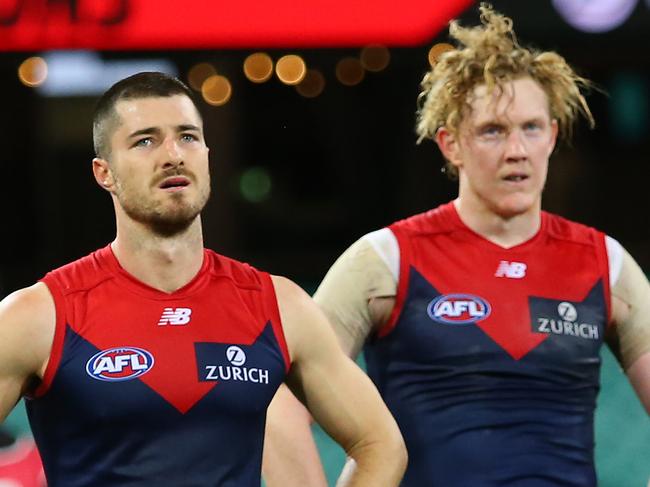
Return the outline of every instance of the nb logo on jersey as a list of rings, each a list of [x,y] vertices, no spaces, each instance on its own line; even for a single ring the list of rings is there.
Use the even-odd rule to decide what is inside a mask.
[[[516,262],[512,262],[501,260],[495,274],[495,277],[503,277],[515,279],[520,279],[525,277],[526,273],[527,265],[524,263]]]
[[[160,326],[169,324],[170,325],[185,325],[189,323],[191,318],[190,318],[192,311],[190,308],[165,308],[160,319],[158,323]]]

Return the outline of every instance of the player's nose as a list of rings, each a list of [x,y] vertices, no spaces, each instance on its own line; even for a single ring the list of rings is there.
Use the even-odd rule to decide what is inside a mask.
[[[179,165],[183,164],[183,157],[182,152],[177,141],[168,139],[164,142],[163,146],[164,168],[175,167]]]
[[[506,141],[506,148],[505,155],[507,161],[516,162],[527,158],[528,153],[523,138],[523,134],[518,130],[513,130],[508,133]]]

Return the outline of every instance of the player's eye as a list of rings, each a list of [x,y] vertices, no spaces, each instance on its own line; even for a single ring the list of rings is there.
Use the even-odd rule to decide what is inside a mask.
[[[186,133],[181,135],[181,140],[183,140],[185,142],[193,142],[198,140],[198,137],[195,135],[190,133]]]
[[[528,123],[524,124],[524,130],[529,131],[535,131],[540,129],[541,127],[541,125],[537,122],[526,122]]]
[[[135,141],[135,142],[132,147],[146,147],[150,146],[153,142],[153,139],[150,137],[145,137]]]
[[[504,127],[499,125],[493,124],[482,126],[479,132],[482,136],[492,137],[502,135],[505,131]]]

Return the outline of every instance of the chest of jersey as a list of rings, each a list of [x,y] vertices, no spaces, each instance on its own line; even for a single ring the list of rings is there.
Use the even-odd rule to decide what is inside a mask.
[[[602,274],[595,251],[588,246],[549,239],[546,244],[518,251],[481,248],[449,235],[436,238],[415,240],[412,247],[408,289],[398,327],[413,346],[412,351],[424,357],[450,358],[472,354],[506,354],[516,361],[528,356],[534,361],[534,350],[542,348],[557,363],[577,363],[597,354],[605,331],[607,316]]]
[[[599,385],[600,350],[606,329],[608,316],[605,285],[608,276],[596,246],[540,234],[534,244],[509,250],[478,243],[465,232],[450,232],[416,237],[400,241],[401,256],[406,260],[400,275],[402,289],[398,290],[397,318],[391,327],[365,348],[368,370],[389,403],[394,398],[411,408],[437,409],[472,403],[480,410],[487,404],[505,407],[509,400],[533,408],[542,408],[549,404],[566,410],[587,412],[593,409]],[[420,397],[428,400],[410,404],[411,399]]]
[[[262,413],[284,375],[284,363],[269,320],[247,307],[246,300],[233,290],[226,287],[217,292],[209,287],[194,295],[180,299],[157,300],[146,299],[131,292],[120,290],[117,284],[109,282],[102,287],[72,298],[68,305],[68,328],[61,362],[56,378],[59,391],[72,399],[97,395],[91,406],[96,414],[128,414],[134,412],[120,407],[128,404],[121,391],[135,387],[153,392],[156,399],[160,399],[181,413],[187,412],[207,396],[212,404],[233,414]],[[143,403],[132,400],[139,410]]]

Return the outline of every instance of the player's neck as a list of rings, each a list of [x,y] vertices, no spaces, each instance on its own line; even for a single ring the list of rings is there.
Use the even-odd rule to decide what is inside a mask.
[[[505,216],[473,201],[469,198],[463,198],[459,197],[453,202],[460,218],[466,226],[489,241],[504,248],[510,248],[525,242],[532,238],[539,231],[541,224],[541,209],[537,206],[532,208],[528,211],[519,214]]]
[[[120,265],[135,278],[153,288],[170,293],[180,289],[191,281],[198,273],[202,265],[204,256],[201,220],[198,216],[191,225],[183,231],[171,236],[162,236],[154,234],[145,226],[131,220],[127,222],[118,223],[117,236],[111,247]]]

